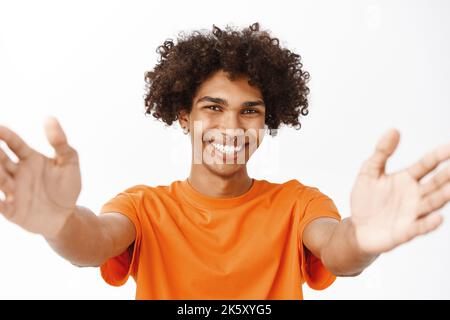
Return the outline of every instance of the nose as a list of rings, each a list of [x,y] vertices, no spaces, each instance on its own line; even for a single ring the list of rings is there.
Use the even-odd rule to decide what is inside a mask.
[[[226,112],[220,120],[220,127],[225,131],[226,129],[230,129],[232,130],[237,129],[241,129],[241,126],[239,114],[237,114],[234,112]]]
[[[221,131],[223,135],[224,143],[229,144],[233,144],[237,141],[238,137],[243,135],[242,130],[243,132],[242,123],[241,125],[239,114],[235,112],[228,112],[224,114],[224,115],[220,121],[221,121],[220,125]]]

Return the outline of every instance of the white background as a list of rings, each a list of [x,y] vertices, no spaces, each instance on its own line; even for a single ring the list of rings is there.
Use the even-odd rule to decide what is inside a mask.
[[[349,194],[362,160],[370,155],[379,136],[389,127],[398,127],[402,136],[399,148],[389,162],[388,172],[403,168],[434,147],[450,141],[449,121],[450,117],[450,2],[446,1],[220,1],[0,1],[0,122],[16,130],[29,144],[48,155],[53,153],[46,141],[42,125],[46,115],[59,117],[72,145],[81,153],[83,188],[79,203],[97,212],[103,203],[120,191],[135,184],[163,185],[188,176],[190,161],[190,144],[178,127],[170,128],[143,114],[144,72],[153,68],[158,59],[154,49],[167,38],[175,38],[181,30],[211,29],[213,23],[223,28],[228,23],[242,28],[258,21],[280,39],[282,44],[301,55],[306,69],[311,73],[311,107],[300,131],[284,128],[275,139],[268,137],[248,166],[252,177],[278,182],[295,178],[306,184],[316,186],[333,199],[344,217],[349,215]],[[96,268],[77,268],[56,255],[40,236],[29,234],[0,216],[0,298],[17,298],[134,299],[135,284],[132,279],[124,286],[116,289],[105,284]],[[438,230],[385,254],[357,278],[340,278],[326,291],[314,291],[304,287],[305,299],[450,298],[450,223],[446,220]]]

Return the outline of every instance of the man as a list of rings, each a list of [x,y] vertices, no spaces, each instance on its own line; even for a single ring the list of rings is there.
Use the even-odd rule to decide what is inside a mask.
[[[450,145],[439,147],[411,166],[393,174],[385,174],[386,161],[394,153],[399,141],[399,131],[389,130],[380,139],[372,156],[363,163],[351,194],[351,217],[342,220],[332,200],[317,189],[293,180],[280,184],[249,178],[246,165],[265,135],[260,133],[268,129],[272,136],[281,123],[300,128],[299,118],[308,114],[307,87],[308,73],[302,70],[300,56],[280,47],[278,40],[255,24],[241,31],[214,27],[211,34],[196,32],[179,38],[177,44],[169,40],[159,47],[161,59],[153,71],[147,73],[146,111],[169,125],[178,120],[185,134],[190,134],[192,146],[191,170],[187,179],[164,186],[134,186],[119,194],[104,205],[99,216],[76,203],[82,186],[77,153],[69,144],[57,120],[50,118],[45,126],[48,139],[56,152],[52,160],[30,148],[15,132],[0,126],[0,137],[18,157],[19,162],[14,162],[0,149],[0,189],[6,196],[0,203],[0,211],[7,219],[29,231],[42,235],[57,253],[76,266],[100,266],[102,277],[111,285],[123,285],[131,275],[137,283],[136,299],[302,299],[302,282],[316,289],[325,289],[339,276],[357,276],[380,255],[418,236],[436,229],[442,222],[442,216],[434,212],[450,201],[450,167],[441,170],[426,182],[420,180],[450,157]]]

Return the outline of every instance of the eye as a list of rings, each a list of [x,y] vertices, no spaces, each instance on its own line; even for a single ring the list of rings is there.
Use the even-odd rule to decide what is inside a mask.
[[[244,114],[257,114],[258,112],[258,110],[252,109],[246,109],[241,112]]]
[[[213,105],[209,106],[205,106],[204,108],[214,111],[220,111],[221,109],[221,107],[217,105]]]

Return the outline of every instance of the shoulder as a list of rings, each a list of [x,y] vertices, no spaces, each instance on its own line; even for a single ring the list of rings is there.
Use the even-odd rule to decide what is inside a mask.
[[[319,191],[318,188],[311,186],[303,184],[303,183],[296,179],[291,179],[284,182],[272,182],[265,180],[259,180],[259,181],[263,186],[263,188],[268,189],[280,189],[280,190],[296,192],[301,193],[313,193]]]
[[[302,186],[303,186],[297,179],[293,179],[283,182],[273,182],[266,180],[257,180],[255,179],[260,186],[261,189],[270,189],[268,190],[275,189],[282,189],[284,190],[297,189]]]
[[[130,193],[149,192],[170,192],[171,189],[178,185],[179,185],[180,182],[182,182],[177,180],[165,185],[152,185],[154,186],[143,184],[138,184],[130,187],[124,190],[124,192]]]
[[[176,185],[178,185],[179,181],[175,181],[167,185],[157,185],[153,186],[142,184],[138,184],[127,188],[118,194],[124,196],[125,196],[131,199],[138,200],[147,199],[158,198],[171,195]]]
[[[276,183],[278,182],[271,182],[264,180],[259,180],[259,182],[262,186],[260,189],[268,191],[280,193],[293,198],[291,199],[299,200],[304,203],[317,199],[329,199],[328,196],[317,187],[311,185],[305,184],[296,179],[291,179],[284,182]]]

